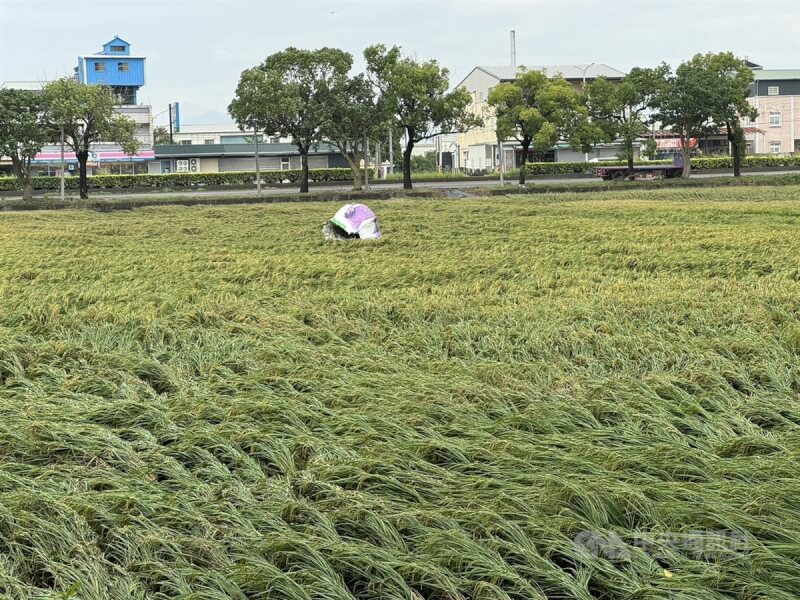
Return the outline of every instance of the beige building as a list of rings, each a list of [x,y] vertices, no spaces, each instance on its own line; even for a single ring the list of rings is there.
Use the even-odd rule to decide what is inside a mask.
[[[786,154],[800,151],[800,70],[776,69],[764,69],[756,65],[754,69],[755,79],[753,96],[750,100],[760,114],[755,121],[745,120],[744,125],[755,127],[758,131],[746,135],[748,153],[759,154]]]
[[[460,163],[466,171],[494,171],[499,165],[499,156],[496,132],[496,120],[488,101],[489,92],[498,84],[504,82],[514,82],[520,68],[509,66],[492,67],[477,66],[456,87],[464,87],[473,97],[471,111],[484,119],[484,126],[457,136],[457,141]],[[568,65],[530,66],[529,70],[540,70],[552,75],[560,74],[578,89],[586,82],[590,82],[601,76],[611,81],[619,81],[627,74],[604,64],[593,63],[588,65]],[[619,149],[613,145],[601,145],[587,157],[561,145],[554,148],[548,159],[561,162],[577,160],[606,158],[615,156]],[[509,170],[520,164],[521,152],[514,141],[510,141],[508,147],[504,147],[504,160]]]

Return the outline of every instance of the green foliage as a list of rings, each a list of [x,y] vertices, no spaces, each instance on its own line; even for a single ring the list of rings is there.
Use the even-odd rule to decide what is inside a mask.
[[[116,212],[0,213],[0,284],[4,297],[0,331],[0,596],[15,600],[77,596],[81,600],[251,599],[324,600],[668,598],[672,600],[786,599],[800,598],[800,454],[800,267],[797,239],[800,187],[781,187],[551,195],[484,200],[374,202],[386,237],[381,243],[323,243],[318,229],[336,208],[328,203],[153,209]],[[584,531],[602,540],[592,546]]]
[[[14,174],[23,190],[26,200],[31,200],[31,164],[36,155],[52,137],[45,99],[41,94],[32,91],[9,89],[0,89],[0,157],[8,157],[11,161]]]
[[[168,128],[163,126],[157,126],[153,130],[154,145],[167,145],[172,144]]]
[[[560,75],[550,76],[544,72],[535,70],[527,71],[523,68],[514,82],[500,83],[491,90],[487,102],[495,110],[497,122],[497,136],[502,139],[515,138],[522,146],[523,162],[519,182],[524,185],[529,148],[539,152],[547,152],[561,139],[567,139],[573,148],[587,150],[592,141],[596,141],[589,124],[587,110],[573,87]]]
[[[583,101],[587,104],[592,126],[598,128],[599,132],[595,138],[609,142],[620,140],[623,146],[622,157],[632,168],[634,159],[634,142],[644,134],[647,128],[646,113],[669,71],[669,67],[665,64],[653,69],[634,68],[621,82],[613,83],[601,77],[589,84],[583,91]]]
[[[323,140],[324,131],[329,128],[335,116],[334,110],[337,105],[335,90],[343,88],[352,65],[352,55],[336,48],[323,48],[316,50],[303,50],[290,47],[267,58],[261,65],[242,72],[235,96],[228,109],[231,115],[243,130],[265,131],[285,137],[291,137],[301,154],[304,170],[308,169],[307,159],[309,150]],[[308,191],[308,178],[301,179],[301,191]]]
[[[437,160],[435,152],[428,152],[423,155],[417,155],[411,157],[412,172],[423,173],[437,172]]]
[[[673,129],[680,136],[686,163],[683,176],[688,176],[691,170],[689,161],[690,149],[688,141],[692,138],[699,138],[718,132],[721,127],[730,124],[732,129],[738,126],[740,117],[748,116],[754,119],[759,113],[746,101],[754,78],[752,70],[746,66],[745,62],[728,52],[716,54],[698,54],[678,67],[673,75],[667,72],[651,103],[656,110],[651,119]]]
[[[89,188],[102,189],[157,188],[168,189],[172,188],[233,185],[237,186],[254,185],[256,177],[255,171],[244,171],[240,172],[196,173],[145,174],[135,175],[100,175],[88,177]],[[314,169],[309,171],[309,180],[317,183],[347,181],[352,177],[350,169]],[[303,172],[299,169],[278,171],[261,171],[261,179],[265,184],[296,183],[302,179]],[[60,178],[52,177],[34,177],[32,181],[34,190],[59,190]],[[14,177],[0,177],[0,191],[10,191],[16,189]],[[79,182],[76,177],[66,177],[65,182],[66,189],[79,189]],[[374,170],[369,171],[374,177]]]
[[[387,112],[385,104],[365,75],[360,74],[342,81],[338,87],[333,88],[329,102],[333,117],[328,120],[322,133],[325,139],[333,142],[350,166],[354,177],[354,189],[361,189],[362,171],[360,163],[365,153],[365,141],[373,142],[383,138],[388,131],[390,116]],[[374,154],[374,146],[370,150]]]
[[[139,143],[134,136],[135,122],[115,112],[119,102],[111,89],[105,86],[83,84],[72,78],[64,78],[46,85],[44,95],[54,127],[63,130],[66,145],[74,151],[79,162],[79,187],[82,199],[88,198],[86,165],[92,145],[103,142],[120,144],[125,152],[132,156],[138,151]]]
[[[411,156],[415,144],[440,134],[464,132],[481,124],[482,120],[468,110],[472,100],[468,91],[462,88],[450,91],[449,71],[434,60],[420,62],[408,57],[403,57],[399,47],[388,49],[381,44],[366,48],[364,54],[367,64],[367,72],[381,92],[388,113],[393,115],[393,127],[405,131],[406,145],[404,152],[404,187],[411,189]]]

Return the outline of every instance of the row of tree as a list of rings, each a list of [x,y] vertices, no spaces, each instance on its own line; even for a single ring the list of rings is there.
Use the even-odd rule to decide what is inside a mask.
[[[450,90],[449,72],[434,60],[420,61],[402,55],[400,48],[375,45],[364,50],[365,72],[352,75],[353,56],[334,47],[310,51],[290,47],[242,73],[229,112],[243,131],[290,137],[302,158],[301,192],[308,192],[308,153],[323,141],[334,143],[352,169],[357,190],[362,184],[362,160],[370,144],[383,148],[387,138],[403,139],[402,160],[405,188],[411,189],[412,155],[415,144],[438,135],[465,132],[484,123],[470,108],[473,96],[463,88]],[[492,89],[487,100],[495,115],[498,140],[516,139],[521,147],[520,183],[525,183],[525,165],[531,153],[546,152],[561,140],[586,153],[599,142],[620,142],[632,176],[635,144],[653,123],[671,130],[680,138],[684,157],[684,176],[690,176],[690,140],[725,131],[732,145],[735,175],[739,175],[744,146],[741,119],[758,115],[747,100],[754,77],[747,64],[730,53],[698,55],[673,70],[664,64],[654,68],[634,68],[622,81],[613,83],[601,77],[578,89],[559,75],[521,69],[516,81],[501,83]],[[84,85],[69,77],[49,84],[42,93],[0,89],[0,154],[10,157],[26,199],[31,197],[31,162],[44,145],[62,138],[78,159],[81,197],[88,198],[86,171],[92,145],[101,142],[119,143],[130,155],[137,151],[133,122],[115,112],[118,100],[108,87]]]
[[[134,136],[135,122],[115,112],[119,102],[109,87],[81,84],[71,77],[49,83],[42,92],[11,89],[0,89],[0,156],[10,157],[13,172],[19,182],[25,200],[32,200],[32,163],[36,156],[46,144],[58,142],[63,139],[65,146],[75,153],[79,166],[79,186],[81,198],[88,199],[87,165],[93,145],[102,142],[120,144],[129,155],[135,154],[139,146]]]
[[[353,171],[356,189],[361,187],[360,161],[366,143],[383,141],[389,132],[403,135],[404,187],[411,188],[411,156],[415,143],[442,134],[466,131],[483,123],[481,117],[470,112],[471,96],[464,88],[449,91],[449,72],[434,61],[421,62],[402,56],[399,48],[379,45],[365,49],[366,72],[351,77],[352,55],[332,47],[313,51],[290,48],[271,56],[242,75],[229,111],[242,128],[291,137],[298,149],[306,175],[309,150],[324,139],[336,144]],[[744,146],[741,119],[757,117],[756,109],[747,101],[753,79],[753,71],[731,53],[697,55],[673,71],[666,63],[654,68],[634,68],[621,82],[611,82],[601,77],[578,89],[559,75],[521,69],[516,81],[501,83],[490,91],[488,102],[495,114],[498,140],[516,140],[521,147],[520,183],[525,184],[525,165],[532,154],[548,152],[558,141],[567,141],[572,148],[586,152],[598,143],[621,142],[621,155],[628,161],[629,177],[634,173],[635,144],[653,124],[670,129],[681,139],[685,177],[690,175],[692,141],[724,130],[731,142],[735,175],[739,175]],[[655,142],[651,139],[646,144],[652,154]],[[307,175],[300,189],[307,192]]]
[[[404,188],[411,189],[412,152],[415,144],[438,135],[465,131],[481,123],[480,118],[468,111],[472,96],[464,89],[449,90],[449,72],[435,61],[420,62],[402,55],[399,48],[376,45],[365,49],[366,72],[351,76],[353,56],[339,49],[325,48],[314,51],[290,48],[270,56],[261,64],[242,73],[234,98],[228,111],[243,130],[273,134],[291,138],[301,157],[303,174],[300,192],[308,192],[308,157],[310,150],[323,141],[329,141],[337,147],[354,173],[354,184],[357,189],[362,186],[361,160],[370,144],[382,144],[387,137],[404,135],[403,159]]]
[[[635,142],[643,136],[651,125],[670,129],[681,141],[685,177],[690,176],[692,140],[724,131],[731,143],[735,176],[739,176],[744,147],[744,137],[741,124],[743,118],[756,118],[758,113],[748,100],[754,75],[744,62],[730,53],[696,55],[673,70],[666,63],[654,68],[634,68],[622,81],[613,83],[600,77],[578,90],[560,76],[550,77],[538,71],[522,71],[514,82],[500,84],[491,90],[488,101],[497,116],[497,132],[500,139],[515,138],[521,146],[523,167],[520,171],[520,184],[525,182],[525,166],[530,150],[547,152],[560,140],[568,141],[573,148],[588,151],[595,143],[619,141],[622,147],[621,155],[627,160],[629,177],[634,173]]]

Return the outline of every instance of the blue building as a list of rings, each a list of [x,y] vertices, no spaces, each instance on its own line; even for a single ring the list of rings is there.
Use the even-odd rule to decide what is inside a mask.
[[[83,55],[78,57],[77,77],[80,82],[93,85],[106,85],[112,88],[122,100],[123,104],[130,105],[137,105],[137,94],[139,89],[145,85],[145,57],[130,55],[130,44],[118,36],[103,45],[103,49],[99,54]]]

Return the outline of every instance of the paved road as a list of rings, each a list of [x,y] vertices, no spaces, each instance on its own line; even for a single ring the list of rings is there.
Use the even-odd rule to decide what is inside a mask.
[[[90,196],[95,199],[109,198],[122,199],[145,199],[152,198],[175,199],[191,197],[256,197],[256,189],[242,189],[222,190],[218,189],[206,190],[194,188],[190,190],[174,192],[165,192],[161,191],[126,193],[91,192]],[[499,180],[466,180],[442,182],[420,182],[414,184],[415,189],[465,189],[483,187],[499,187]],[[597,184],[603,182],[598,178],[579,178],[536,178],[529,180],[530,185],[563,184]],[[265,187],[261,193],[265,196],[280,196],[298,194],[298,188],[293,186],[277,188]],[[332,184],[324,186],[312,186],[311,192],[349,192],[348,184]],[[743,176],[798,174],[800,170],[787,170],[783,171],[753,172],[743,172]],[[382,183],[374,186],[375,190],[402,189],[402,183]],[[708,174],[698,173],[691,176],[695,178],[705,178],[727,176],[732,176],[732,173],[720,173]],[[46,195],[52,198],[58,195],[51,192]],[[512,180],[505,185],[516,185]],[[9,197],[5,198],[18,199],[22,197]]]

